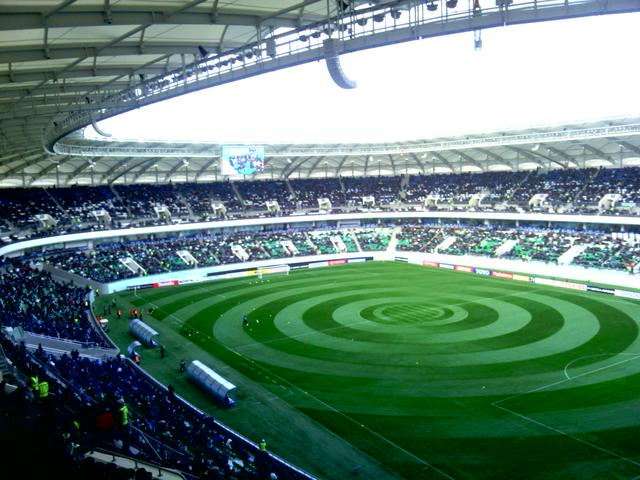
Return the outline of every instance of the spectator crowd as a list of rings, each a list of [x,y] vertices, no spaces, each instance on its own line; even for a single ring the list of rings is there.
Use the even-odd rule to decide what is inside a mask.
[[[297,179],[275,180],[249,180],[203,183],[134,184],[89,187],[23,188],[0,189],[0,224],[5,242],[72,232],[230,218],[317,213],[320,199],[328,199],[334,212],[374,209],[412,209],[510,211],[531,211],[609,215],[636,214],[640,198],[640,167],[495,172]],[[607,194],[620,195],[614,205],[604,206],[598,203]],[[535,194],[546,195],[540,203],[530,203]],[[36,215],[49,215],[53,221],[43,222],[36,219]],[[278,202],[278,210],[269,210],[266,202]],[[374,205],[362,202],[366,197],[373,197]],[[214,205],[222,205],[225,209],[214,209]],[[94,212],[105,212],[109,216],[98,215]]]

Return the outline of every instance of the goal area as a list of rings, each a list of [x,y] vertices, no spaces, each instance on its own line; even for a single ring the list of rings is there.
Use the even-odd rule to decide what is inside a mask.
[[[263,279],[264,275],[275,276],[288,276],[290,271],[290,265],[275,265],[277,266],[261,267],[256,268],[256,274],[259,279]]]

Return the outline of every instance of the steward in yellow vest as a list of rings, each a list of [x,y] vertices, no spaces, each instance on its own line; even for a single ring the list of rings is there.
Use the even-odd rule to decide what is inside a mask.
[[[48,381],[44,380],[39,383],[39,390],[38,388],[39,394],[39,399],[43,399],[48,397],[49,390],[49,386]]]

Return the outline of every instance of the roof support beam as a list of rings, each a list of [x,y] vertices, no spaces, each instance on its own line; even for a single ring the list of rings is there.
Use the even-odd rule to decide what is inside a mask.
[[[546,160],[549,162],[557,164],[563,168],[567,168],[567,165],[563,163],[548,156],[542,154],[538,152],[531,152],[523,148],[509,145],[505,148],[507,148],[523,156],[529,160],[543,167],[548,166],[541,160]]]
[[[395,177],[396,173],[396,167],[394,159],[392,154],[389,154],[388,156],[392,169],[393,174]]]
[[[130,172],[131,172],[143,164],[147,162],[147,159],[143,159],[143,160],[134,164],[129,167],[124,167],[124,165],[123,164],[124,169],[120,172],[117,173],[110,178],[108,182],[110,184],[114,183],[116,180]]]
[[[64,0],[63,2],[51,11],[49,12],[44,16],[45,20],[47,20],[54,16],[58,14],[68,6],[76,2],[78,0]]]
[[[147,23],[138,26],[133,29],[114,39],[98,49],[96,55],[100,53],[100,50],[113,46],[119,43],[151,25],[153,23]],[[167,20],[171,17],[185,11],[207,0],[193,0],[188,3],[175,10],[168,14],[163,20]],[[60,74],[71,70],[83,61],[90,56],[85,54],[84,56],[80,56],[77,60],[69,64],[55,74],[54,79],[58,79]],[[46,78],[41,81],[39,85],[33,88],[36,90],[48,82],[51,78]],[[138,73],[139,68],[134,68],[135,72]],[[64,4],[70,3],[71,0],[67,0]],[[22,98],[18,100],[18,102],[23,99]]]
[[[476,148],[476,150],[481,152],[488,156],[489,157],[495,160],[496,162],[508,165],[512,170],[516,170],[513,163],[514,162],[508,161],[499,155],[489,149],[481,148]],[[485,171],[489,170],[485,167]]]
[[[214,0],[212,6],[211,10],[209,15],[211,23],[216,23],[218,19],[218,6],[219,0]]]
[[[0,166],[6,166],[16,159],[19,158],[23,158],[27,152],[17,152],[19,153],[8,154],[2,157],[2,165]]]
[[[50,16],[47,20],[47,25],[51,28],[65,28],[99,26],[107,24],[121,26],[160,23],[155,20],[165,18],[172,12],[157,11],[129,8],[111,8],[110,15],[106,16],[105,11],[99,8],[91,10],[92,6],[87,5],[84,11],[63,12]],[[214,22],[209,12],[183,12],[172,16],[171,22],[161,22],[168,25],[203,25],[220,24],[238,26],[248,26],[265,25],[275,28],[293,28],[297,26],[298,20],[295,15],[270,16],[266,19],[250,14],[234,13],[221,11],[217,8]],[[14,13],[9,12],[5,13],[3,8],[3,13],[0,17],[0,31],[23,30],[44,28],[43,16],[38,12],[19,11]],[[323,19],[319,16],[306,17],[309,23],[316,22]]]
[[[229,27],[229,25],[225,25],[221,34],[220,39],[218,45],[217,51],[218,53],[222,53],[223,49],[224,40]]]
[[[315,171],[315,170],[317,166],[325,157],[323,156],[319,156],[317,159],[311,166],[308,170],[307,174],[307,178],[311,178],[310,177],[311,172]]]
[[[180,159],[175,159],[175,165],[166,173],[164,178],[163,180],[164,182],[168,182],[171,178],[175,172],[176,172],[184,165],[182,161],[177,161]]]
[[[348,158],[348,156],[344,155],[338,164],[336,171],[336,176],[340,176],[340,172],[341,172],[343,166]]]
[[[49,28],[45,26],[44,33],[44,38],[43,42],[44,50],[44,55],[45,59],[51,59],[50,50],[48,40]],[[21,60],[17,60],[13,59],[10,61],[19,61]]]
[[[441,161],[441,163],[445,165],[450,169],[452,173],[456,173],[456,171],[452,163],[448,160],[441,154],[437,152],[431,152],[431,155]],[[435,167],[435,162],[434,165]]]
[[[463,159],[472,165],[473,165],[479,168],[481,172],[485,172],[486,170],[485,166],[483,165],[479,162],[469,155],[461,151],[457,150],[452,150],[450,151],[458,155]]]
[[[65,103],[65,97],[70,99],[78,97],[80,93],[85,93],[95,88],[101,86],[101,82],[91,82],[89,78],[87,82],[76,82],[69,84],[65,87],[61,87],[55,84],[44,87],[38,90],[39,96],[33,97],[38,104],[43,104],[42,99],[48,95],[48,101],[43,103]],[[19,95],[30,95],[29,87],[24,85],[12,85],[5,88],[0,89],[0,105],[14,98]],[[117,87],[129,87],[129,81],[122,81],[112,83],[114,92]]]
[[[131,172],[135,170],[148,161],[146,160],[148,159],[143,159],[143,160],[136,163],[126,168],[125,168],[110,179],[109,182],[110,184],[115,182],[119,177],[125,176],[125,182],[126,180],[126,174]]]
[[[108,24],[112,24],[113,22],[112,9],[111,10],[110,0],[104,0],[103,13],[103,15],[104,23]]]
[[[39,70],[31,70],[28,72],[13,74],[13,79],[11,78],[12,74],[6,75],[0,75],[0,84],[19,82],[35,82],[39,81],[44,82],[65,78],[81,78],[99,76],[108,77],[119,76],[123,76],[135,73],[141,73],[147,75],[159,75],[164,73],[163,67],[152,67],[148,66],[140,68],[133,66],[124,66],[110,65],[103,67],[98,67],[94,74],[94,69],[91,67],[85,67],[77,69],[68,69],[53,71],[45,69]],[[34,92],[36,88],[29,91]]]
[[[292,175],[294,171],[299,170],[302,165],[313,157],[309,156],[307,157],[301,158],[296,161],[291,163],[287,169],[283,172],[283,178],[288,178]]]
[[[369,163],[372,158],[371,155],[367,155],[365,158],[363,173],[364,176],[367,176],[368,169],[369,167]]]
[[[609,156],[605,154],[605,153],[591,145],[587,143],[583,143],[580,145],[582,145],[584,149],[588,150],[597,156],[603,159],[610,160]]]
[[[197,182],[200,177],[204,174],[205,174],[208,169],[213,166],[217,159],[216,158],[212,158],[204,163],[197,172],[193,182]]]
[[[121,173],[116,175],[116,172],[120,169],[125,167],[128,161],[132,161],[133,157],[126,157],[117,163],[110,169],[104,173],[98,183],[104,183],[111,184],[118,178],[123,174]]]
[[[69,174],[67,176],[65,181],[65,185],[70,185],[72,182],[74,180],[84,171],[90,168],[93,168],[93,162],[90,160],[89,162],[85,163],[84,162]]]
[[[420,159],[417,153],[411,153],[411,156],[414,160],[421,170],[424,175],[426,172],[424,164]]]
[[[559,156],[563,158],[567,161],[567,164],[570,163],[574,165],[577,165],[576,161],[569,155],[565,152],[551,145],[543,144],[540,145],[547,149],[548,153],[549,152]]]
[[[138,43],[138,53],[142,55],[144,53],[144,37],[146,30],[146,28],[143,28],[140,33],[140,37]]]
[[[52,164],[46,166],[38,172],[32,176],[31,180],[28,182],[27,186],[29,187],[39,180],[41,179],[59,166],[59,163],[50,163]]]
[[[123,77],[127,79],[129,87],[133,86],[133,73],[127,73],[122,75],[117,76],[108,81],[96,86],[93,90],[86,93],[93,93],[97,90],[102,89],[106,89],[113,85],[122,82]],[[162,67],[158,67],[166,73],[168,62],[171,56],[172,55],[168,54],[159,57],[141,66],[137,67],[136,72],[150,68],[154,65],[158,63],[163,62],[167,59],[167,65],[163,65]],[[99,91],[96,93],[100,93]]]
[[[37,150],[28,155],[20,155],[24,160],[13,167],[4,172],[0,173],[0,179],[7,178],[12,175],[22,171],[25,168],[33,164],[33,159],[43,155],[43,153],[41,150]]]
[[[622,147],[626,148],[631,151],[639,155],[640,155],[640,148],[626,141],[621,141],[620,144]]]
[[[147,160],[145,164],[141,166],[141,167],[137,173],[134,177],[131,183],[135,183],[140,179],[143,174],[149,173],[149,169],[153,167],[153,165],[158,163],[159,159],[158,157],[151,157],[153,158]]]

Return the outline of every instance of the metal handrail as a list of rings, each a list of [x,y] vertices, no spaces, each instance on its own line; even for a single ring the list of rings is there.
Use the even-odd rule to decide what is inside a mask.
[[[78,103],[71,106],[72,111],[64,113],[54,119],[44,131],[42,140],[45,150],[57,154],[56,143],[68,134],[93,122],[101,120],[156,102],[209,87],[300,64],[323,59],[322,38],[337,38],[344,53],[423,38],[520,23],[578,17],[597,14],[616,13],[640,10],[639,2],[632,0],[621,0],[615,3],[596,0],[536,0],[519,3],[497,2],[497,6],[483,9],[481,16],[474,11],[470,0],[466,10],[438,15],[428,11],[425,2],[398,0],[355,11],[331,15],[322,21],[302,26],[297,29],[277,34],[229,51],[197,61],[123,90],[104,90],[86,98],[86,103]]]

